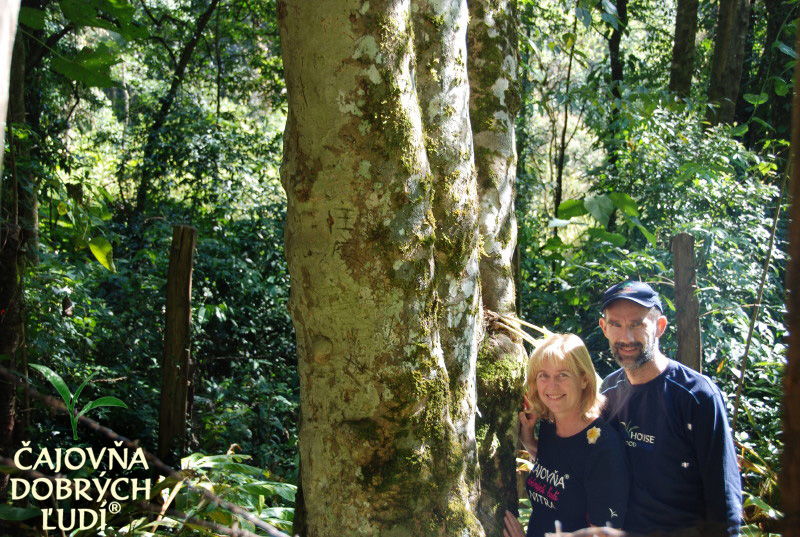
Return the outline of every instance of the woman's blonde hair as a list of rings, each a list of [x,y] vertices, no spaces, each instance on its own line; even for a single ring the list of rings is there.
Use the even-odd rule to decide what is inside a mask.
[[[581,338],[573,334],[552,334],[538,346],[532,352],[527,365],[526,396],[531,406],[528,411],[536,414],[540,417],[553,421],[555,417],[539,397],[536,385],[536,378],[543,364],[551,361],[555,363],[565,365],[567,370],[579,379],[584,378],[588,381],[582,392],[580,408],[584,418],[591,419],[598,416],[604,401],[605,397],[598,392],[598,378],[594,368],[587,348]]]

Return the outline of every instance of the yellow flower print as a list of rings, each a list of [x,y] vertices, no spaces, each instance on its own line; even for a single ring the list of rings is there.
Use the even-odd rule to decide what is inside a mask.
[[[587,438],[589,444],[595,444],[600,436],[602,431],[597,427],[593,427],[587,431]]]

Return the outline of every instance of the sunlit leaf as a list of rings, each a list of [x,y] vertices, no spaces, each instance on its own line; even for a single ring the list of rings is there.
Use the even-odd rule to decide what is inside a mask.
[[[590,228],[588,231],[590,237],[596,240],[608,242],[618,247],[623,247],[628,240],[623,235],[609,232],[601,228]]]
[[[567,200],[560,204],[557,211],[557,218],[567,220],[574,217],[584,215],[588,212],[584,204],[584,200]]]
[[[89,247],[96,258],[105,268],[113,272],[115,272],[112,255],[112,247],[109,241],[103,237],[95,237],[89,241]]]
[[[587,198],[584,202],[584,206],[589,213],[605,227],[608,226],[610,216],[615,207],[613,203],[607,195],[601,195]]]
[[[79,416],[86,414],[89,411],[93,409],[106,406],[115,407],[119,407],[128,408],[126,404],[122,401],[115,397],[107,396],[98,399],[87,404],[81,411],[78,415]]]
[[[589,10],[581,7],[575,7],[575,14],[579,21],[583,24],[586,29],[590,28],[592,23],[592,18],[591,14]]]
[[[548,228],[558,228],[565,227],[571,224],[572,223],[568,220],[558,219],[550,219],[548,223]]]
[[[742,96],[744,100],[754,105],[759,105],[764,103],[768,101],[768,95],[765,93],[761,93],[757,95],[750,93],[746,93]]]
[[[788,56],[794,59],[798,59],[796,50],[782,42],[778,41],[774,45],[782,52]]]
[[[745,134],[747,132],[749,128],[748,124],[745,123],[737,126],[731,129],[731,135],[736,136],[741,136]]]
[[[608,194],[608,197],[616,208],[626,215],[635,217],[639,216],[637,204],[630,196],[624,193],[615,192]]]
[[[66,384],[61,377],[49,368],[45,366],[37,364],[31,364],[28,366],[38,371],[54,386],[61,396],[68,408],[71,408],[72,395]]]

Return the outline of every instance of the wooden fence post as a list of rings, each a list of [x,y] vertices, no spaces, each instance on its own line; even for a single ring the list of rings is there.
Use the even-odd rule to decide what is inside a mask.
[[[193,227],[175,225],[173,229],[173,235],[171,248],[166,291],[165,349],[162,370],[162,384],[159,415],[158,447],[157,454],[160,459],[173,464],[184,454],[186,434],[187,414],[192,387],[194,368],[190,352],[192,271],[197,232]]]
[[[679,233],[673,237],[672,246],[674,261],[675,285],[676,329],[678,347],[676,359],[683,364],[702,373],[702,346],[699,317],[699,302],[696,295],[696,285],[694,247],[694,237],[687,233]]]

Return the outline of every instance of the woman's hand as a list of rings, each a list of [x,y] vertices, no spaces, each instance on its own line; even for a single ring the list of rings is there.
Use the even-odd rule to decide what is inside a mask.
[[[521,442],[532,458],[536,459],[538,448],[538,443],[534,435],[535,426],[539,417],[530,410],[531,406],[526,396],[524,396],[523,403],[523,411],[519,413],[520,429],[519,437]]]
[[[522,527],[515,516],[510,512],[507,509],[505,513],[504,522],[503,537],[526,537]]]

